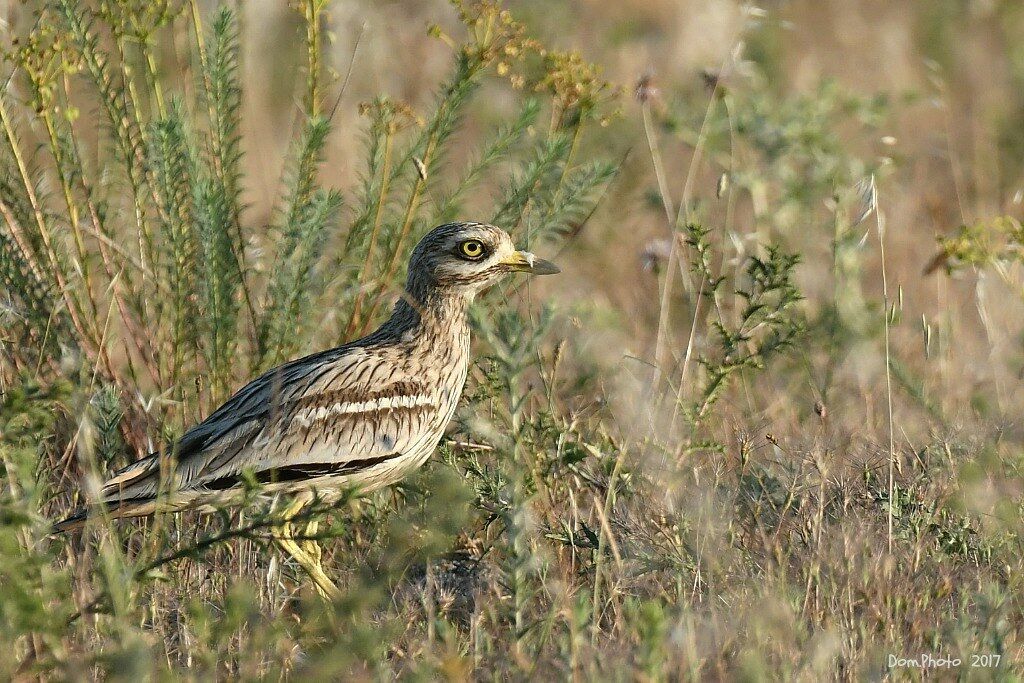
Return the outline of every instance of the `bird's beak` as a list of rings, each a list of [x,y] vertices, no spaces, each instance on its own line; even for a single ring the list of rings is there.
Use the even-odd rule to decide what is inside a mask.
[[[511,254],[501,262],[514,271],[521,271],[530,273],[536,275],[541,275],[556,274],[561,272],[559,268],[554,264],[546,260],[537,257],[532,253],[525,251],[516,251]]]

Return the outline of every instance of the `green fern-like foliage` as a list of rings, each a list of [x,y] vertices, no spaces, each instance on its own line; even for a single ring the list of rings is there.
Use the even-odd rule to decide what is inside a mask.
[[[5,232],[0,234],[0,281],[7,298],[0,303],[5,311],[6,343],[28,346],[31,339],[40,344],[47,335],[48,322],[57,311],[45,284],[24,258],[22,251],[10,234]],[[50,342],[66,331],[62,327],[55,330]],[[58,315],[59,322],[64,320]]]
[[[196,276],[198,272],[198,236],[196,228],[196,208],[192,191],[192,175],[195,165],[194,152],[186,135],[182,105],[179,101],[172,101],[168,116],[154,122],[150,134],[150,165],[152,169],[159,203],[159,216],[165,248],[168,252],[163,269],[170,289],[169,308],[164,314],[171,316],[173,330],[169,340],[172,357],[171,370],[175,377],[180,375],[182,365],[186,357],[194,349],[198,339],[193,321],[198,319]]]
[[[439,222],[446,222],[455,218],[462,207],[462,199],[482,180],[489,170],[511,151],[521,140],[525,132],[534,125],[540,112],[540,102],[535,99],[528,99],[524,105],[519,115],[511,122],[500,127],[494,134],[492,138],[485,143],[480,151],[451,189],[440,198],[437,204],[436,214]]]
[[[267,292],[267,300],[263,308],[265,317],[261,320],[258,335],[259,365],[276,364],[295,353],[312,314],[308,307],[312,299],[311,292],[319,289],[315,270],[322,256],[329,230],[343,201],[340,192],[318,188],[317,173],[330,128],[327,120],[319,118],[311,120],[297,147],[297,156],[276,231],[282,240]]]

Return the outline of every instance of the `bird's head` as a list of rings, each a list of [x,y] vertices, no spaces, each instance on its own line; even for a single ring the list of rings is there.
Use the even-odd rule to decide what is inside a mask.
[[[426,288],[442,289],[453,295],[462,295],[470,298],[505,275],[514,272],[524,272],[537,275],[555,274],[561,270],[550,262],[536,257],[530,252],[517,250],[509,234],[498,227],[479,223],[450,223],[433,228],[417,245],[410,259],[408,287],[411,293]]]

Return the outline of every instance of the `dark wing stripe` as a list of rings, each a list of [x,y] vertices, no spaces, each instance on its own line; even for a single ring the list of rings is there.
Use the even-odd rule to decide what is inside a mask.
[[[400,453],[338,463],[334,462],[300,464],[267,469],[255,472],[255,480],[262,484],[302,481],[317,477],[348,474],[368,469],[374,466],[401,457]],[[238,473],[227,475],[202,483],[203,488],[213,491],[222,491],[236,487],[244,481],[244,477]]]

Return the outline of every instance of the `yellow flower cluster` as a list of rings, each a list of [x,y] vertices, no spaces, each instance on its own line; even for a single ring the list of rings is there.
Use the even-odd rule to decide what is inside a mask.
[[[429,34],[442,40],[454,50],[459,50],[472,62],[482,68],[493,67],[498,76],[507,80],[515,90],[530,89],[551,94],[560,113],[573,112],[579,118],[590,115],[618,96],[620,90],[601,78],[600,68],[584,59],[576,50],[567,52],[548,50],[538,41],[527,35],[525,26],[493,0],[470,2],[463,0],[452,0],[461,22],[469,31],[469,39],[461,45],[449,36],[438,25],[430,25]]]

